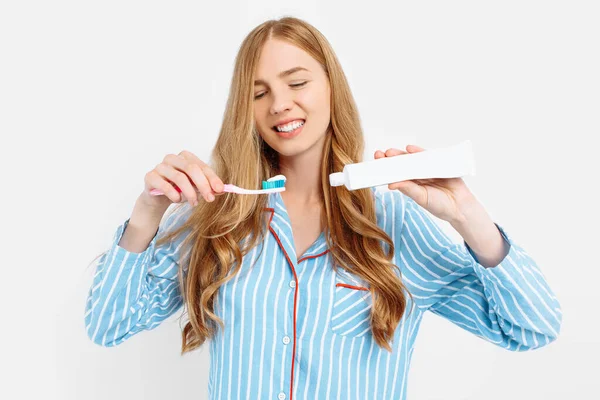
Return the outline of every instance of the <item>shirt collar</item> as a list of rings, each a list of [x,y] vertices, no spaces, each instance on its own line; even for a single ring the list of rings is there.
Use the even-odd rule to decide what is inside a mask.
[[[280,192],[268,193],[268,210],[274,214],[270,220],[270,226],[278,238],[281,245],[295,263],[300,255],[296,253],[293,238],[291,223],[286,207]],[[302,259],[324,253],[328,250],[324,232],[322,232],[315,241],[302,255]]]
[[[280,192],[268,193],[268,208],[273,210],[273,215],[271,219],[271,226],[282,235],[281,240],[285,241],[286,237],[290,243],[287,250],[292,252],[288,254],[295,254],[295,248],[293,245],[293,238],[290,219],[282,197]],[[324,232],[323,231],[311,247],[303,254],[303,257],[312,256],[323,252],[329,249],[326,243]],[[378,215],[381,211],[380,194],[375,186],[370,189],[375,201]],[[274,220],[276,224],[272,224]]]

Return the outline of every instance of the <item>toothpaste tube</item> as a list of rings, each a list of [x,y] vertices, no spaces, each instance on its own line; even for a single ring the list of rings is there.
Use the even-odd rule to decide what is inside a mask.
[[[331,186],[339,186],[344,185],[349,190],[353,190],[382,185],[413,179],[448,178],[460,177],[468,175],[475,175],[475,163],[471,141],[467,140],[459,144],[444,148],[430,149],[416,153],[411,153],[390,157],[386,157],[364,162],[344,165],[343,171],[330,174],[329,178]]]

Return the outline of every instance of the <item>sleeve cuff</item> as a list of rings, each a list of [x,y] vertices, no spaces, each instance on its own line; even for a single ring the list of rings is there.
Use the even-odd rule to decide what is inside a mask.
[[[145,260],[149,254],[153,254],[157,239],[158,235],[158,230],[155,234],[151,241],[147,247],[142,253],[138,253],[131,252],[118,245],[129,223],[130,219],[129,218],[118,227],[114,235],[112,244],[113,246],[119,254],[130,254],[136,256],[140,256]]]
[[[517,269],[521,268],[520,265],[522,261],[521,249],[518,244],[514,242],[508,233],[499,225],[495,223],[504,240],[508,245],[508,251],[504,258],[495,266],[491,267],[486,267],[481,265],[474,252],[464,240],[462,240],[468,252],[475,262],[474,267],[475,272],[483,279],[494,277],[496,282],[499,277],[505,277],[507,274],[511,276],[517,273]]]
[[[102,273],[102,279],[105,283],[114,282],[115,286],[114,290],[118,290],[127,284],[127,280],[140,279],[146,274],[150,261],[154,255],[157,237],[156,233],[146,249],[140,253],[131,252],[118,245],[129,222],[128,219],[116,229],[110,249],[105,257],[105,267]]]
[[[499,231],[506,244],[508,244],[508,248],[509,250],[505,256],[500,262],[500,264],[506,260],[506,258],[510,253],[513,249],[512,248],[514,244],[507,234],[501,226],[494,222],[494,223]],[[477,264],[482,266],[483,267],[479,262],[474,252],[471,248],[466,241],[462,240],[465,247],[471,256],[477,263]],[[495,268],[496,266],[492,267],[490,268]]]

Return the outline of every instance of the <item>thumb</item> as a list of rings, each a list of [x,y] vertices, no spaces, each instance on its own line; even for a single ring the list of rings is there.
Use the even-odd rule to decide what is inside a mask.
[[[388,185],[388,189],[392,190],[396,189],[413,199],[413,200],[419,204],[424,204],[427,196],[427,190],[423,187],[416,183],[410,180],[405,181],[397,182]]]

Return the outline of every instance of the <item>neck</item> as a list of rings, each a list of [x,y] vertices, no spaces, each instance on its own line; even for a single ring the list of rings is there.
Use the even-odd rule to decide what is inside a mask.
[[[291,157],[279,155],[279,173],[286,175],[286,190],[280,194],[283,198],[295,204],[308,206],[322,203],[321,189],[322,146],[314,146],[312,150],[319,150],[317,151],[307,151],[301,154]]]

